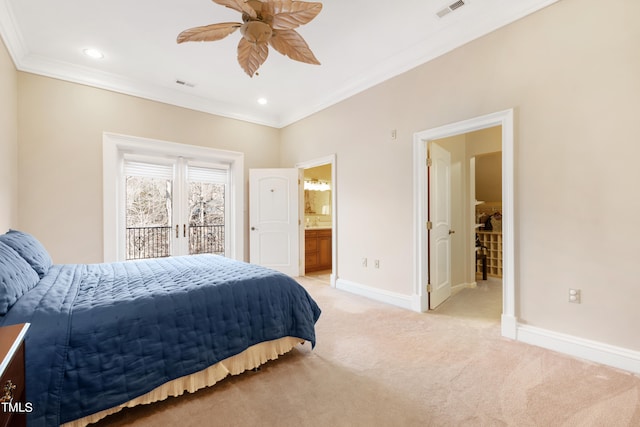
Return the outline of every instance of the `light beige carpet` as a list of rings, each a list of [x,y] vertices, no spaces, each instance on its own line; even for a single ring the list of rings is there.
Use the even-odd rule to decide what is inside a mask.
[[[502,338],[499,325],[500,304],[499,291],[490,280],[475,289],[463,289],[434,312],[423,314],[400,309],[330,288],[318,279],[300,278],[301,282],[321,306],[323,313],[317,325],[318,344],[313,351],[308,343],[263,366],[261,370],[227,378],[212,388],[153,404],[129,409],[101,420],[99,426],[306,426],[640,426],[640,378],[626,372],[602,366]]]

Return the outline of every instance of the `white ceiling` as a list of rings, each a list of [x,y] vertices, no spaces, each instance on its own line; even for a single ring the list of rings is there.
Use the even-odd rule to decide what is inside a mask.
[[[465,0],[466,4],[441,19],[435,14],[457,0],[323,0],[323,11],[312,21],[298,30],[322,64],[318,66],[296,62],[271,49],[267,60],[252,79],[246,75],[236,61],[236,48],[241,36],[238,32],[216,42],[176,44],[176,37],[183,29],[220,22],[242,22],[239,13],[208,0],[0,0],[0,33],[18,69],[24,71],[89,85],[215,114],[276,127],[285,126],[427,61],[557,1],[553,0]],[[83,54],[83,50],[90,47],[102,50],[104,59],[92,60]],[[268,99],[268,105],[259,105],[256,100],[262,96]],[[176,79],[189,83],[194,87],[176,84]]]

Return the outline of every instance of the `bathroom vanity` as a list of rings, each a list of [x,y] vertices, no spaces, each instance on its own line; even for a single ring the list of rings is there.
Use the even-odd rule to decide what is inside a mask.
[[[332,268],[332,229],[329,227],[312,227],[305,229],[305,273],[323,270],[328,270]]]

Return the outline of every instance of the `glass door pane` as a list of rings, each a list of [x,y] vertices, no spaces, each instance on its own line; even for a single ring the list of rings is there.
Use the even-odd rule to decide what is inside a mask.
[[[126,260],[135,259],[166,257],[171,255],[172,179],[161,177],[126,175]]]
[[[221,183],[189,181],[188,201],[189,205],[189,254],[211,253],[225,256],[225,213],[226,185]]]

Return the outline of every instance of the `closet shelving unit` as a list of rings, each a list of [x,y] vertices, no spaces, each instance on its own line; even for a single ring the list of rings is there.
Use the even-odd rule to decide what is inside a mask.
[[[487,273],[489,276],[501,278],[503,273],[503,259],[502,255],[503,251],[503,246],[502,231],[486,231],[481,229],[485,224],[476,224],[476,233],[479,239],[480,245],[487,248]],[[478,271],[482,271],[481,261],[477,259],[477,267]],[[483,201],[475,201],[476,206],[483,204]]]

